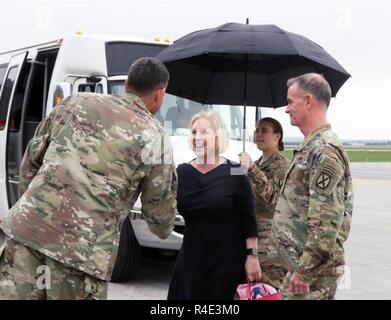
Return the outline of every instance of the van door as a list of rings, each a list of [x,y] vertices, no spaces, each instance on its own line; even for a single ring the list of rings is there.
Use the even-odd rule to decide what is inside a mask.
[[[8,184],[8,171],[7,160],[8,154],[7,149],[8,129],[9,123],[8,119],[9,115],[9,110],[14,98],[16,84],[17,84],[21,71],[26,61],[27,52],[22,53],[12,57],[9,63],[1,90],[0,103],[0,219],[7,214],[9,208],[7,184]]]

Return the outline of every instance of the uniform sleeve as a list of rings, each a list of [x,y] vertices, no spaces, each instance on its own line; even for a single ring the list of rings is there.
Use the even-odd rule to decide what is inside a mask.
[[[153,166],[153,167],[149,175],[142,183],[141,192],[142,212],[148,224],[150,231],[161,239],[164,239],[168,237],[173,229],[176,211],[176,201],[177,181],[177,177],[174,165],[168,165],[161,164]]]
[[[19,175],[19,182],[18,191],[19,197],[26,191],[32,179],[34,178],[42,164],[44,156],[50,140],[50,128],[51,116],[49,116],[40,123],[37,128],[33,137],[29,142],[26,149],[21,163]]]
[[[274,176],[269,180],[263,171],[259,169],[257,165],[255,165],[249,169],[248,174],[250,179],[253,186],[253,192],[255,200],[260,204],[266,207],[271,206],[276,204],[279,192],[289,164],[282,164],[274,171]]]
[[[239,212],[240,216],[240,221],[243,233],[246,239],[252,237],[258,237],[257,229],[257,225],[255,217],[254,203],[253,198],[251,187],[249,180],[246,175],[237,175],[236,198],[235,196],[236,203],[236,207]]]
[[[147,222],[150,231],[161,239],[167,238],[173,230],[176,212],[177,176],[177,175],[172,156],[172,148],[168,137],[164,135],[160,138],[164,139],[165,150],[160,157],[150,165],[150,171],[143,179],[141,183],[141,192],[142,212]],[[154,148],[155,144],[151,143],[150,148]]]
[[[311,166],[310,175],[310,191],[308,221],[308,236],[303,253],[300,259],[298,267],[295,272],[300,279],[309,282],[313,282],[322,270],[322,266],[332,257],[334,245],[343,221],[344,209],[344,189],[340,182],[344,177],[345,165],[337,155],[329,153],[320,156],[318,161]]]

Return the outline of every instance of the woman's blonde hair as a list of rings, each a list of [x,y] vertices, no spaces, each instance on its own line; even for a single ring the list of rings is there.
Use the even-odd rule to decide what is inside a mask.
[[[223,121],[218,113],[214,111],[208,112],[201,112],[193,116],[190,122],[190,131],[195,121],[199,119],[205,119],[210,121],[211,125],[216,137],[215,145],[215,149],[216,155],[222,154],[227,150],[228,146],[228,133],[225,125]],[[190,146],[193,151],[193,146],[190,139]]]

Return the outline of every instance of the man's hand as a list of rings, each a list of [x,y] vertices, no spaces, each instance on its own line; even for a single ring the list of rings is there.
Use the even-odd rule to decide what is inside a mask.
[[[309,291],[309,289],[310,283],[300,280],[295,274],[294,272],[290,279],[289,290],[293,293],[299,295],[304,295],[308,293]]]

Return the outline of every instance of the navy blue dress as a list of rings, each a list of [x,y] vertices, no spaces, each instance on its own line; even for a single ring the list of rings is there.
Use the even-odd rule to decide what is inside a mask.
[[[185,227],[183,243],[174,266],[169,288],[168,300],[201,299],[232,300],[238,284],[245,282],[246,238],[251,237],[257,237],[257,227],[255,217],[251,187],[247,177],[240,173],[239,165],[228,160],[224,163],[204,174],[199,171],[190,164],[186,163],[178,166],[178,185],[177,204],[178,210],[185,220]]]

